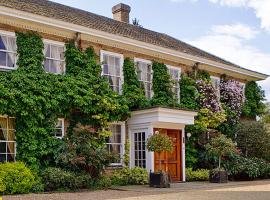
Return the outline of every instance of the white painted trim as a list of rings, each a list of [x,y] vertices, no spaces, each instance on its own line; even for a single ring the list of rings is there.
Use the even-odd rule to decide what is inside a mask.
[[[47,43],[45,44],[50,44],[59,46],[64,47],[65,45],[65,43],[63,42],[57,41],[46,39],[42,39],[44,44]]]
[[[181,156],[182,164],[182,181],[185,182],[186,182],[186,170],[185,172],[186,162],[185,147],[186,140],[185,137],[185,128],[183,128],[182,131],[182,136],[181,134],[182,140],[182,145],[181,143],[182,148],[182,152],[181,150],[182,154]]]
[[[2,30],[0,30],[0,34],[2,35],[9,36],[17,37],[16,36],[15,32],[6,31]]]
[[[103,56],[104,54],[107,55],[118,57],[120,58],[120,87],[119,85],[120,94],[122,94],[122,90],[124,82],[123,69],[124,62],[124,58],[123,54],[116,53],[108,51],[100,50],[100,60],[102,68],[102,76],[103,74],[103,61],[104,63]]]
[[[135,64],[137,62],[141,62],[146,63],[152,65],[152,61],[148,60],[135,57],[134,60]]]
[[[252,77],[258,79],[263,80],[270,76],[261,73],[255,72],[242,68],[240,68],[220,63],[203,58],[191,55],[177,51],[162,47],[147,43],[109,33],[93,29],[78,25],[42,16],[22,11],[9,8],[4,6],[0,6],[0,15],[8,16],[31,21],[44,24],[51,26],[60,28],[71,31],[78,32],[88,35],[92,35],[98,37],[123,43],[138,47],[169,55],[177,57],[182,58],[195,62],[197,62],[208,65],[218,68],[234,72]]]

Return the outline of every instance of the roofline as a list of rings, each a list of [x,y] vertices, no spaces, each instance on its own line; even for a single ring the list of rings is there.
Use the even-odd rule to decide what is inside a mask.
[[[43,16],[31,13],[10,8],[4,6],[0,6],[0,15],[8,16],[26,20],[43,24],[75,32],[79,32],[83,34],[90,35],[126,44],[138,47],[168,55],[177,57],[195,62],[197,62],[215,67],[223,70],[227,70],[248,76],[249,76],[258,80],[264,80],[270,76],[268,75],[250,70],[244,68],[228,65],[207,59],[185,53],[178,51],[166,48],[140,41],[121,36],[94,29],[79,25]]]

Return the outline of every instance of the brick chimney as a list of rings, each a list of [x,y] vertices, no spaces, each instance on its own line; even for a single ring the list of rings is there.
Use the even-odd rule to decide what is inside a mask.
[[[115,20],[127,23],[129,23],[129,14],[131,10],[130,6],[122,3],[120,3],[118,4],[114,6],[113,5],[112,11],[113,15],[113,19],[115,19]]]

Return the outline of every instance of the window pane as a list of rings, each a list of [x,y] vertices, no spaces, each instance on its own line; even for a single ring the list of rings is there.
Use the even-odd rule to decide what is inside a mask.
[[[10,141],[15,141],[15,130],[9,130],[7,136],[7,140]]]
[[[8,51],[15,52],[16,52],[17,48],[16,42],[16,38],[14,37],[8,37],[7,40],[8,38],[8,43],[7,47]]]
[[[46,59],[44,65],[45,70],[46,72],[50,72],[50,60],[48,59]]]
[[[0,49],[5,50],[7,50],[7,37],[5,36],[0,36]]]
[[[0,162],[6,162],[6,154],[0,154]]]
[[[3,52],[0,51],[0,66],[7,66],[6,59],[7,61],[7,53]]]
[[[15,66],[15,61],[16,55],[13,53],[8,53],[7,56],[7,67],[14,68]]]
[[[15,152],[15,142],[9,142],[5,145],[7,145],[7,153],[12,154],[16,153]]]
[[[14,162],[15,160],[15,154],[7,154],[7,162]]]
[[[6,142],[0,142],[0,153],[6,153]]]
[[[50,58],[51,56],[50,49],[50,45],[46,44],[45,44],[44,48],[45,46],[45,57]]]
[[[103,74],[108,74],[109,73],[108,66],[109,65],[105,64],[103,66]]]

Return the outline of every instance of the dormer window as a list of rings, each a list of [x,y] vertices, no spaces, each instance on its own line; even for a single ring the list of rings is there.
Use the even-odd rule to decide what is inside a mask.
[[[65,61],[64,54],[65,50],[64,43],[57,42],[53,41],[45,40],[44,43],[44,52],[45,58],[44,67],[46,72],[48,72],[56,74],[65,74]]]
[[[17,52],[16,38],[14,33],[3,32],[0,32],[0,68],[3,69],[16,69],[16,62],[17,58],[16,57],[17,55],[16,50]]]

